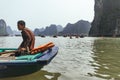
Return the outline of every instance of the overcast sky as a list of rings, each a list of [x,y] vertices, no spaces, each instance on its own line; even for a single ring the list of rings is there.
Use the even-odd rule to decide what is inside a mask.
[[[16,24],[18,20],[25,20],[26,22],[26,26],[33,30],[34,29],[38,27],[40,28],[43,27],[49,26],[51,24],[62,25],[64,28],[67,23],[73,23],[77,22],[77,21],[82,19],[85,20],[89,20],[87,21],[92,22],[94,15],[94,0],[0,0],[0,19],[4,19],[6,21],[7,25],[11,26],[11,28],[16,30],[17,28]]]

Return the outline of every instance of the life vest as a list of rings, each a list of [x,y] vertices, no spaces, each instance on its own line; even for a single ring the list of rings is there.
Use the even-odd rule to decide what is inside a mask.
[[[51,48],[55,46],[53,42],[49,42],[49,43],[41,45],[31,50],[31,54],[36,54],[37,53],[46,51],[46,50]]]

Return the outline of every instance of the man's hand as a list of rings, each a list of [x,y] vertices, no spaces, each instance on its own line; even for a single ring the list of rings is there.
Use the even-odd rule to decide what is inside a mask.
[[[27,49],[25,48],[21,48],[21,51],[25,51]]]
[[[18,50],[19,52],[24,51],[26,51],[26,48],[19,48]]]
[[[20,54],[24,53],[28,53],[29,55],[30,52],[28,47],[26,48],[20,48],[18,49],[18,53],[22,53]]]

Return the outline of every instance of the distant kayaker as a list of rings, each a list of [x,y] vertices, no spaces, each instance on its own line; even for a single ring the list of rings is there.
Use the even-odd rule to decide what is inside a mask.
[[[17,52],[16,56],[21,55],[21,52],[26,51],[27,51],[27,52],[32,50],[34,47],[35,41],[35,37],[32,31],[27,28],[26,27],[25,21],[21,20],[17,22],[18,30],[20,30],[22,35],[23,40],[21,44],[18,49],[19,53]]]

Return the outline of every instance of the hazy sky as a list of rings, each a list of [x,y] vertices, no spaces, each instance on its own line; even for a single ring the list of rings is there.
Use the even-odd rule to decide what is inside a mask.
[[[17,29],[16,26],[17,28],[16,24],[18,20],[25,20],[26,22],[26,26],[33,30],[34,29],[37,27],[40,27],[38,28],[49,26],[51,24],[62,25],[64,28],[67,23],[73,23],[77,22],[77,21],[82,19],[85,20],[89,20],[87,21],[92,22],[94,15],[94,0],[0,0],[0,19],[4,19],[6,21],[7,25],[10,25],[12,29]]]

